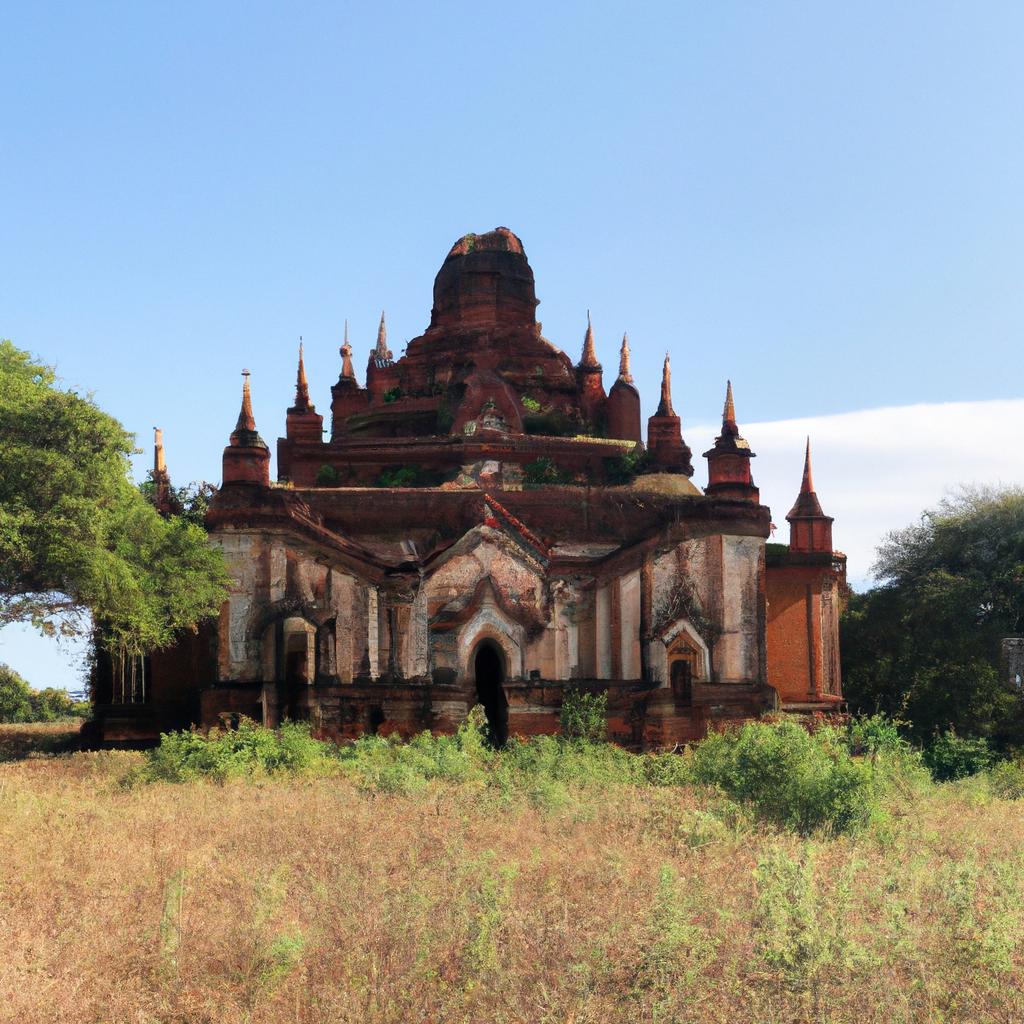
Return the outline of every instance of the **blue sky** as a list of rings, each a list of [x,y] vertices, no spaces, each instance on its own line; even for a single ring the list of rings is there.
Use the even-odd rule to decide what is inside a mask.
[[[297,338],[304,335],[313,398],[324,411],[346,316],[361,373],[383,307],[395,351],[427,326],[434,275],[451,243],[464,232],[508,225],[521,236],[535,271],[545,336],[576,356],[590,307],[601,358],[612,369],[621,333],[628,329],[647,412],[653,411],[662,353],[672,351],[675,403],[695,452],[709,443],[727,376],[735,383],[740,422],[807,421],[881,407],[1020,399],[1022,392],[1024,173],[1024,6],[1018,3],[250,4],[6,4],[0,13],[0,333],[56,364],[66,383],[89,391],[148,445],[152,425],[163,426],[174,479],[219,478],[220,452],[236,415],[240,368],[251,367],[258,426],[269,441],[279,435],[292,392]],[[931,457],[950,485],[973,475],[938,435]],[[1020,457],[1008,452],[999,476],[1020,480]],[[792,496],[765,492],[779,520]],[[905,524],[880,509],[875,532]],[[818,459],[819,492],[830,470]]]

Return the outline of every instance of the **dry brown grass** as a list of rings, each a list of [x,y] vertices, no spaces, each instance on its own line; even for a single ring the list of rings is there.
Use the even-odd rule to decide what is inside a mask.
[[[80,753],[0,763],[0,1018],[13,1021],[238,1022],[574,1021],[867,1022],[1024,1020],[1021,930],[1024,824],[1020,804],[994,800],[981,789],[941,787],[906,804],[889,828],[862,836],[812,843],[761,827],[696,792],[619,786],[573,793],[569,802],[548,810],[480,788],[439,783],[418,797],[365,793],[346,780],[122,787],[121,780],[142,755]],[[811,854],[805,889],[785,872]]]

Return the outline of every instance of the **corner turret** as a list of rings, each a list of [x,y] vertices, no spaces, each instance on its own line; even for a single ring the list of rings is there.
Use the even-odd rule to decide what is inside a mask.
[[[709,481],[705,493],[711,496],[749,501],[759,503],[759,491],[753,481],[750,468],[750,461],[755,455],[750,449],[748,442],[740,436],[737,424],[731,381],[727,381],[727,389],[724,407],[721,434],[717,437],[713,448],[703,454],[708,459]]]
[[[610,437],[631,440],[642,445],[641,408],[639,392],[634,384],[630,369],[630,352],[627,334],[624,334],[620,351],[620,364],[618,376],[609,393],[607,404],[608,433]]]
[[[693,476],[692,451],[682,440],[680,417],[675,414],[671,398],[671,374],[669,353],[666,353],[663,368],[660,402],[657,411],[648,421],[648,448],[653,466],[660,472],[679,473],[689,477]]]
[[[801,488],[796,501],[786,518],[790,525],[790,551],[797,552],[832,553],[832,530],[833,518],[825,515],[815,492],[811,468],[810,445],[808,436],[805,452],[805,460]]]
[[[270,453],[268,447],[256,430],[255,422],[252,410],[249,380],[250,372],[246,369],[242,371],[243,377],[242,403],[235,429],[230,436],[229,445],[224,449],[222,466],[223,484],[253,484],[269,488],[269,469]]]
[[[302,341],[300,337],[295,402],[286,412],[286,435],[289,440],[321,442],[323,429],[323,417],[316,413],[315,406],[310,402],[308,386],[304,364]]]
[[[597,425],[603,422],[605,415],[605,404],[607,399],[602,380],[603,369],[596,355],[593,330],[589,309],[587,315],[588,322],[585,334],[582,356],[575,372],[580,394],[580,406],[582,414],[590,424]]]

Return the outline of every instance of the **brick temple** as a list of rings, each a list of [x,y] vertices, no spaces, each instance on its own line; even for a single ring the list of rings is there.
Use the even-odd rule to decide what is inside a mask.
[[[832,525],[814,491],[808,445],[798,497],[789,514],[790,545],[767,544],[772,522],[750,472],[754,452],[740,433],[731,386],[727,386],[720,433],[706,451],[707,484],[700,489],[672,396],[669,357],[665,358],[659,405],[644,429],[625,336],[616,375],[608,388],[588,322],[578,363],[542,336],[532,269],[517,235],[502,228],[458,240],[435,278],[430,324],[397,360],[389,350],[384,316],[360,385],[346,328],[338,380],[331,388],[329,431],[312,401],[300,347],[295,398],[277,446],[277,481],[270,480],[270,452],[254,421],[246,372],[240,413],[223,456],[223,483],[206,518],[211,541],[222,550],[235,584],[217,619],[130,669],[100,657],[95,686],[97,736],[103,742],[144,739],[171,728],[212,725],[243,713],[272,726],[287,718],[308,720],[327,737],[455,730],[475,703],[483,705],[495,737],[557,732],[563,695],[570,689],[609,693],[609,736],[630,748],[661,748],[699,737],[710,727],[780,708],[825,712],[842,706],[837,623],[845,589],[845,557],[832,549]],[[154,474],[158,497],[168,478],[159,446]]]

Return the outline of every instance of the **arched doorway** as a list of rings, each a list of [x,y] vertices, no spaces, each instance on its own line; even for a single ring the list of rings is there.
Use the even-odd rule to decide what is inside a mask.
[[[478,702],[483,706],[486,715],[492,742],[498,747],[504,746],[508,738],[508,701],[502,685],[505,677],[504,657],[501,651],[493,641],[485,640],[478,645],[473,662]]]

